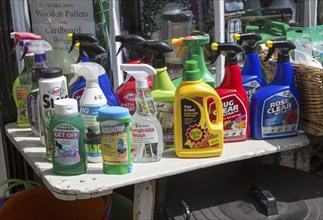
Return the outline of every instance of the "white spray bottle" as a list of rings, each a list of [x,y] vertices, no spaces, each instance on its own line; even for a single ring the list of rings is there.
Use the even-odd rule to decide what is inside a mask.
[[[161,125],[159,121],[156,117],[156,113],[157,113],[152,95],[148,85],[147,78],[149,75],[151,76],[156,74],[156,70],[149,65],[145,64],[121,64],[120,68],[135,78],[136,82],[136,111],[133,117],[130,127],[131,144],[133,160],[135,162],[155,162],[161,159],[164,146],[163,139],[163,133]]]
[[[84,121],[85,129],[85,144],[87,155],[87,160],[90,162],[102,162],[102,154],[100,148],[101,143],[100,136],[100,129],[99,122],[96,121],[99,109],[107,106],[107,100],[104,94],[99,85],[98,80],[98,76],[105,74],[105,69],[100,65],[96,63],[92,62],[84,62],[86,63],[71,64],[71,72],[75,73],[74,77],[83,76],[86,80],[86,86],[83,94],[80,100],[80,112],[82,117]]]

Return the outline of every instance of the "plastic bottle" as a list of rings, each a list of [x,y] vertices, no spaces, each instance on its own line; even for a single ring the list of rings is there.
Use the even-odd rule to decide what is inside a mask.
[[[46,52],[50,51],[54,48],[46,41],[42,40],[20,40],[19,45],[24,47],[24,52],[21,58],[24,58],[28,51],[29,51],[35,54],[35,67],[32,78],[32,87],[27,99],[28,113],[30,125],[33,133],[40,136],[41,144],[45,145],[44,132],[41,127],[42,123],[40,120],[42,116],[41,116],[39,101],[38,97],[39,93],[39,79],[41,74],[41,70],[48,67],[46,56]]]
[[[175,38],[171,40],[171,44],[175,45],[179,45],[181,48],[178,53],[177,56],[181,56],[181,55],[186,48],[188,48],[189,52],[189,60],[196,60],[201,73],[202,81],[208,83],[211,87],[215,88],[215,79],[213,75],[211,74],[206,66],[205,61],[204,55],[203,48],[205,45],[209,44],[210,40],[209,36],[202,33],[198,32],[198,34],[194,36],[188,36],[179,38]],[[173,81],[174,84],[177,88],[181,80],[181,77],[174,80]]]
[[[53,172],[60,175],[78,175],[86,172],[87,168],[86,154],[85,150],[84,141],[84,124],[81,116],[78,111],[77,101],[74,99],[67,98],[54,101],[54,114],[50,123],[50,130],[52,138],[52,154]]]
[[[240,67],[237,63],[237,54],[243,52],[243,49],[238,44],[234,43],[212,43],[211,49],[216,51],[215,60],[221,53],[226,56],[225,61],[225,73],[223,81],[220,85],[216,90],[220,97],[223,104],[224,116],[223,114],[224,132],[224,142],[233,142],[244,141],[248,139],[250,122],[249,113],[248,98],[246,93],[243,87]],[[211,112],[215,111],[214,102],[210,106]],[[212,114],[211,120],[215,120],[218,114]]]
[[[88,43],[76,43],[74,49],[79,50],[79,57],[77,63],[81,60],[84,62],[94,62],[99,64],[104,67],[106,64],[108,56],[104,48],[98,44]],[[107,74],[99,75],[99,84],[101,89],[106,97],[109,106],[119,106],[119,101],[114,91],[110,80]],[[71,89],[71,93],[70,97],[77,99],[78,103],[84,91],[86,85],[84,77],[79,77],[79,79],[74,82],[75,77],[70,81],[69,85],[73,85]]]
[[[107,174],[123,174],[130,173],[132,170],[131,149],[130,144],[130,132],[129,125],[132,119],[128,109],[123,107],[113,106],[115,107],[108,107],[100,109],[98,114],[97,121],[100,122],[101,145],[102,151],[103,168],[103,172]]]
[[[163,133],[162,128],[160,123],[156,117],[156,113],[157,113],[152,95],[148,85],[147,79],[149,75],[155,75],[156,71],[150,66],[146,64],[121,64],[120,66],[121,70],[125,71],[136,79],[136,111],[133,117],[132,122],[130,126],[131,142],[131,146],[133,154],[133,162],[155,162],[161,159],[164,146],[163,141]]]
[[[192,158],[220,156],[222,154],[223,146],[223,123],[222,119],[223,111],[221,100],[219,96],[213,88],[202,80],[198,65],[196,60],[186,60],[184,66],[183,79],[176,90],[174,104],[174,125],[174,130],[175,152],[178,157]],[[219,116],[215,122],[211,122],[209,115],[210,115],[207,101],[212,101],[216,103],[216,111]]]
[[[270,48],[265,59],[266,62],[274,52],[278,53],[277,64],[277,70],[274,78],[269,85],[258,90],[253,96],[250,107],[251,125],[250,132],[252,138],[259,139],[277,138],[284,137],[293,136],[298,134],[300,120],[299,115],[300,111],[299,106],[299,94],[294,82],[294,73],[292,65],[290,61],[289,52],[297,47],[290,41],[267,41],[266,46]]]
[[[153,76],[153,85],[151,91],[152,95],[154,99],[157,112],[157,118],[160,122],[162,126],[163,130],[163,139],[166,148],[170,148],[174,147],[174,128],[173,111],[174,99],[176,88],[173,84],[169,76],[165,62],[165,54],[173,51],[173,48],[168,44],[163,42],[155,41],[146,41],[145,45],[147,52],[153,54],[152,64],[155,69],[157,74]]]
[[[86,86],[83,94],[80,101],[80,112],[85,124],[85,145],[87,154],[87,158],[88,162],[102,162],[101,144],[100,135],[100,127],[99,122],[96,121],[96,117],[98,116],[98,111],[102,108],[107,106],[107,100],[105,96],[98,83],[98,76],[105,74],[105,69],[100,65],[96,63],[90,62],[84,62],[86,63],[71,64],[71,71],[76,75],[73,77],[83,76],[86,80]]]
[[[248,103],[250,104],[252,96],[255,92],[267,84],[262,74],[262,70],[259,55],[256,49],[256,45],[262,38],[259,34],[255,33],[246,33],[240,34],[236,33],[232,36],[237,42],[244,50],[244,64],[241,72],[242,74],[242,78],[243,86],[247,94],[248,98]]]
[[[49,125],[54,113],[54,101],[61,99],[65,99],[68,98],[68,93],[66,79],[61,68],[55,67],[49,67],[41,69],[39,84],[40,115],[41,117],[40,122],[44,132],[45,145],[46,149],[46,155],[48,160],[52,159],[53,138],[50,131]]]
[[[128,53],[128,59],[127,64],[138,64],[142,63],[142,60],[145,56],[145,51],[142,43],[146,42],[146,40],[140,36],[136,35],[119,35],[115,37],[115,42],[121,42],[121,45],[118,51],[119,54],[123,48],[126,48]],[[116,93],[119,99],[121,106],[129,109],[131,115],[133,115],[136,109],[136,104],[135,100],[136,92],[136,85],[135,80],[132,76],[127,75],[123,83],[116,89]],[[153,82],[151,77],[148,77],[148,84],[151,89]]]
[[[24,56],[23,62],[24,66],[22,70],[14,81],[12,91],[14,100],[16,105],[17,113],[17,127],[30,127],[27,102],[28,96],[31,90],[32,84],[32,75],[35,62],[34,54],[28,51],[25,57]],[[37,40],[41,39],[41,36],[32,33],[26,32],[11,32],[9,36],[15,40],[14,45],[11,51],[12,54],[18,44],[19,40]],[[23,49],[28,49],[27,47]]]

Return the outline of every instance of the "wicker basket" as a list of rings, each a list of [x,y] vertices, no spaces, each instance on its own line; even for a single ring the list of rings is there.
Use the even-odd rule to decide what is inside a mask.
[[[300,107],[301,129],[306,132],[315,135],[323,135],[323,69],[318,68],[301,64],[293,64],[294,73],[295,79],[295,83],[298,89],[300,96]],[[276,70],[276,62],[272,60],[267,61],[269,62],[264,62],[263,65],[267,82],[271,82],[275,74]]]

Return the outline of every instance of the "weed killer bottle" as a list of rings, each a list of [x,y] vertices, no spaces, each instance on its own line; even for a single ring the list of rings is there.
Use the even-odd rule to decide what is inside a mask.
[[[48,160],[52,160],[52,151],[53,145],[52,136],[50,130],[49,125],[54,113],[54,101],[61,99],[64,99],[68,97],[68,91],[67,87],[66,78],[63,74],[62,69],[57,67],[51,67],[47,68],[41,69],[40,78],[38,81],[39,85],[40,109],[41,120],[40,121],[41,125],[39,126],[43,127],[44,132],[46,152],[46,156]]]
[[[50,128],[52,139],[53,150],[52,155],[53,169],[54,173],[62,175],[78,175],[86,172],[87,168],[86,153],[84,143],[84,124],[81,116],[78,111],[77,100],[68,98],[66,99],[56,100],[54,103],[54,115],[50,123]]]

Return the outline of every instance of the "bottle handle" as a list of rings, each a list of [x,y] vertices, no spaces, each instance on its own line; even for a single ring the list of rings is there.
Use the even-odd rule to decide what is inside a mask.
[[[208,129],[212,132],[216,132],[218,130],[222,130],[223,128],[223,110],[222,103],[219,97],[218,100],[216,97],[212,96],[205,96],[203,100],[203,105],[205,113],[205,116],[207,124]],[[214,123],[211,122],[209,114],[208,105],[208,100],[211,99],[215,102],[214,103],[216,108],[216,122]]]

